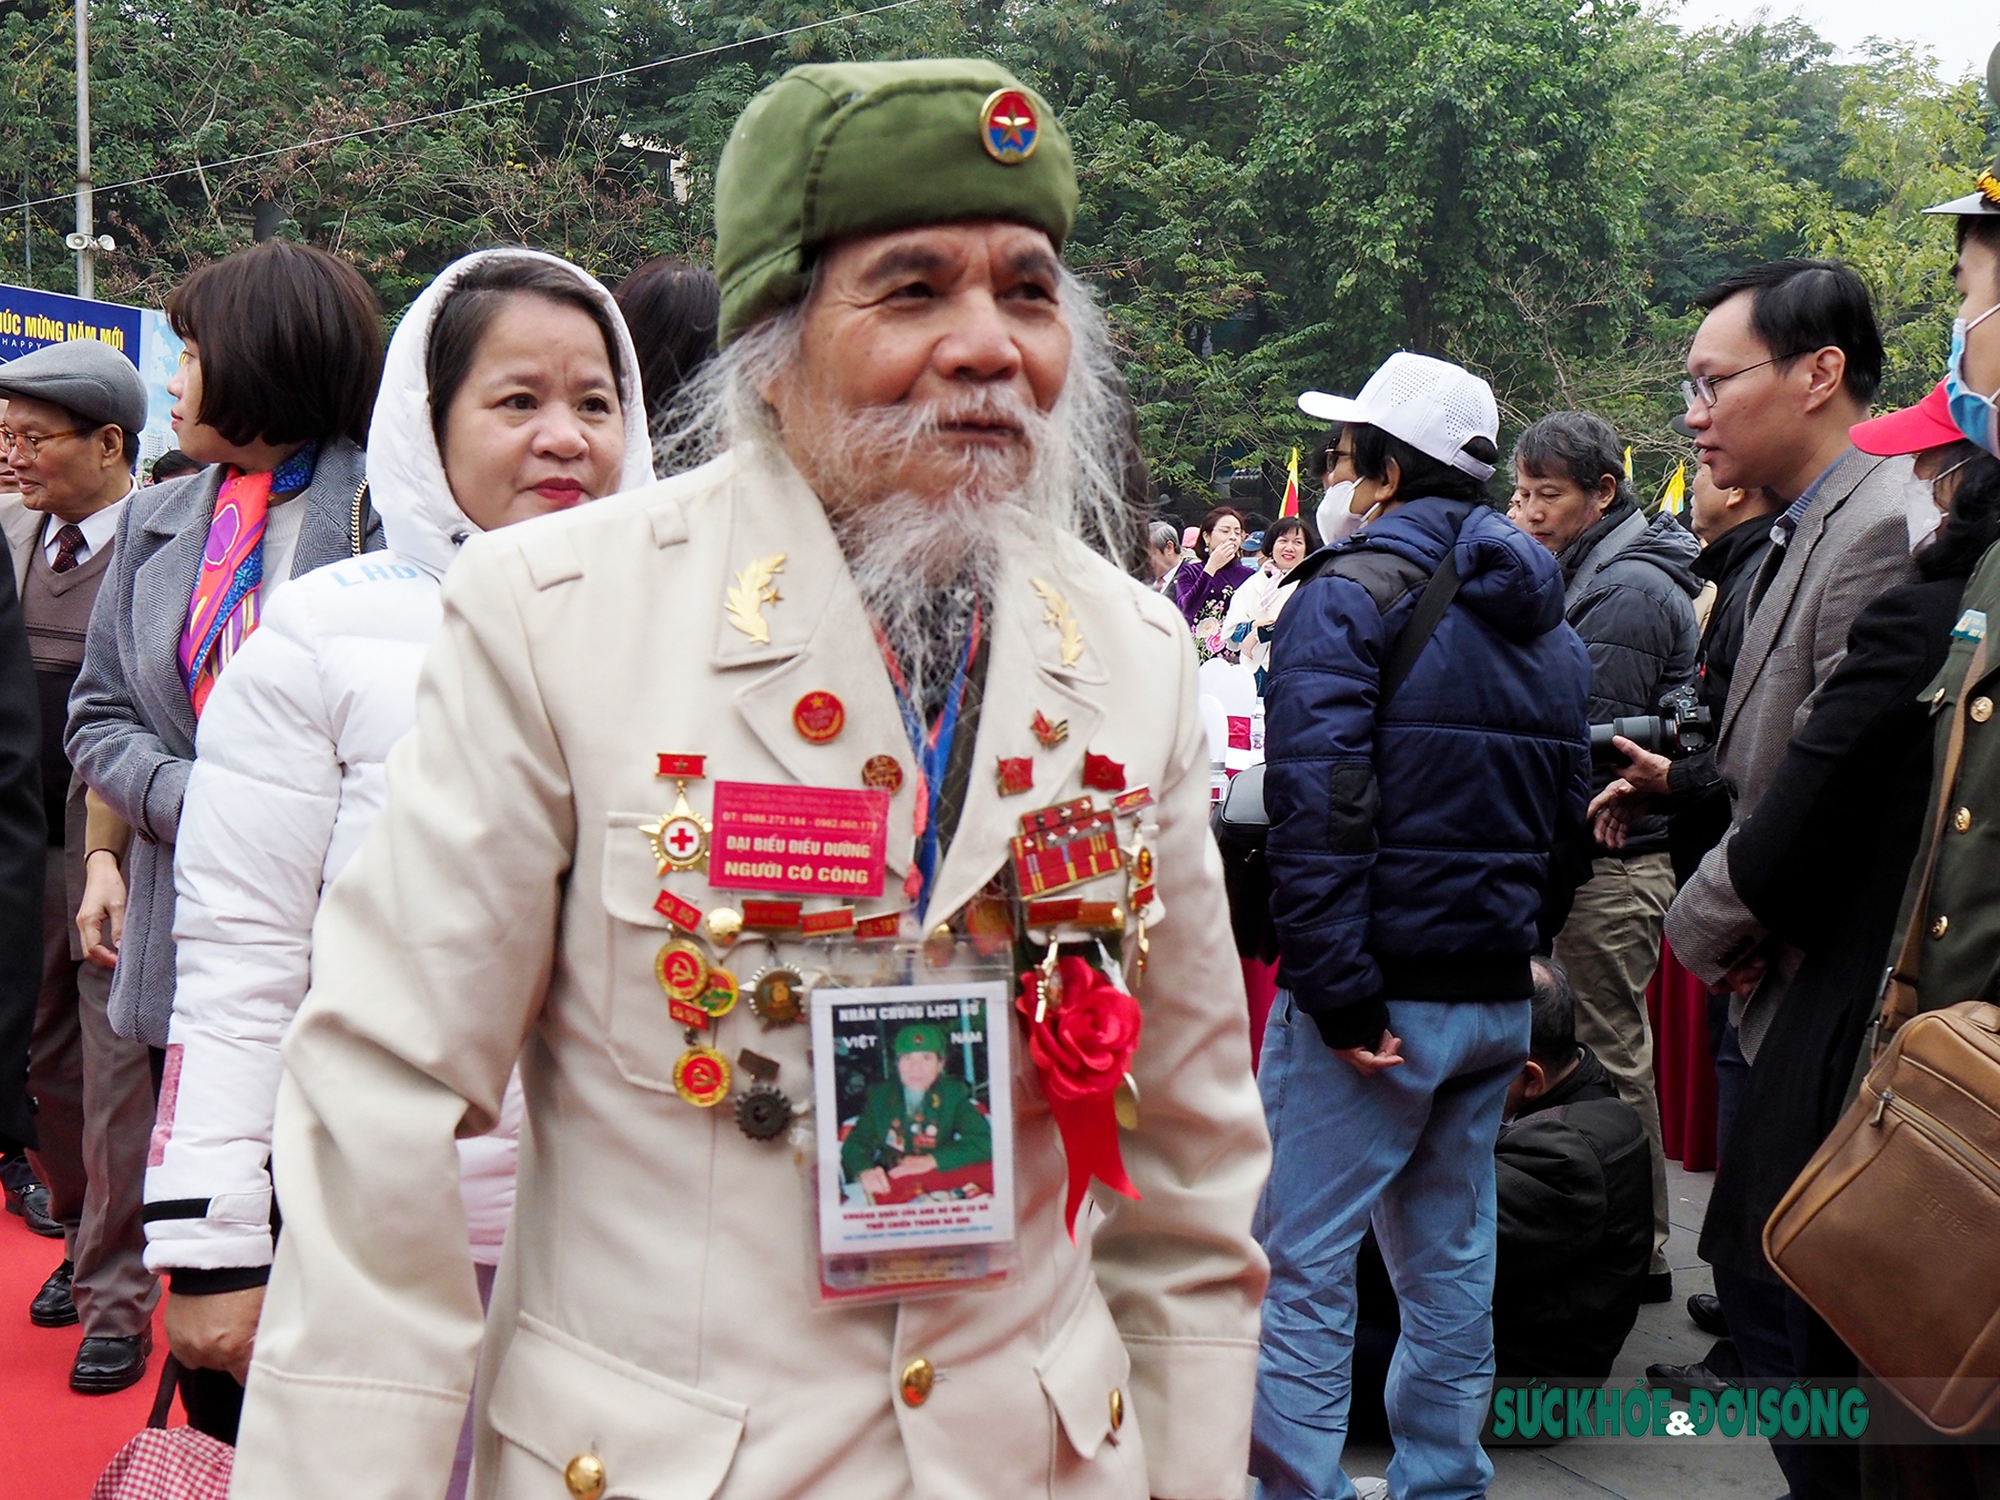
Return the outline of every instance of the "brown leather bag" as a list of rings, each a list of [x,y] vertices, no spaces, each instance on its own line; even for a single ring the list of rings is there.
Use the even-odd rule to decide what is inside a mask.
[[[1993,1425],[2000,1408],[2000,1007],[1975,1000],[1919,1014],[1916,985],[1932,875],[1946,810],[1953,800],[1964,741],[1967,690],[1984,670],[1984,641],[1975,651],[1955,709],[1927,855],[1901,948],[1887,975],[1876,1033],[1877,1057],[1853,1103],[1772,1214],[1762,1237],[1765,1256],[1785,1282],[1819,1313],[1871,1372],[1932,1428],[1956,1436]]]
[[[1958,1436],[1993,1424],[2000,1407],[2000,1007],[1979,1001],[1921,1014],[1901,1027],[1866,1079],[1857,1098],[1774,1212],[1764,1231],[1764,1252],[1780,1276],[1823,1317],[1870,1371],[1937,1431]]]

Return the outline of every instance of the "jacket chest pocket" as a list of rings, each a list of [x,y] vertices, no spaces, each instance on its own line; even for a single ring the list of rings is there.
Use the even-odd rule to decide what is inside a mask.
[[[682,1027],[671,1019],[666,996],[654,975],[661,949],[682,935],[656,908],[663,886],[652,849],[640,826],[655,821],[657,813],[611,812],[606,815],[601,880],[607,923],[604,993],[596,998],[607,1019],[607,1047],[621,1075],[634,1086],[671,1094],[675,1061],[687,1050]]]

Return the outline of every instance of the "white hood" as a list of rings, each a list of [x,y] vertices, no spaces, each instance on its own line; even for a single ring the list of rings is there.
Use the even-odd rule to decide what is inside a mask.
[[[629,490],[652,482],[652,452],[639,366],[625,322],[610,292],[591,275],[564,259],[533,250],[509,247],[473,253],[449,265],[408,308],[389,343],[381,385],[371,420],[366,465],[372,505],[381,518],[387,548],[439,575],[447,571],[464,539],[479,530],[451,497],[434,434],[426,371],[426,357],[431,327],[450,288],[472,268],[493,257],[531,257],[567,271],[606,311],[616,333],[624,386],[625,454],[618,490]]]

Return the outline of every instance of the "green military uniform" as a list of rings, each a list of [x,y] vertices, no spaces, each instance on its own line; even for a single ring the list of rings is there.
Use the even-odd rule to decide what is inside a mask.
[[[1933,775],[1927,808],[1935,808],[1952,721],[1961,692],[1968,696],[1966,729],[1961,763],[1944,825],[1924,919],[1925,938],[1917,977],[1921,1008],[1938,1009],[1970,999],[1993,999],[2000,974],[2000,722],[1994,714],[2000,698],[2000,572],[2000,547],[1988,551],[1964,588],[1959,625],[1943,668],[1925,691],[1931,703],[1934,723]],[[1899,950],[1930,849],[1927,819],[1926,840],[1911,871],[1895,931],[1895,948]],[[1977,641],[1969,637],[1981,630],[1988,632],[1987,659],[1981,676],[1968,685],[1964,680]]]
[[[992,1159],[992,1142],[988,1119],[974,1105],[971,1087],[961,1079],[942,1073],[913,1105],[899,1077],[871,1086],[861,1116],[842,1144],[842,1168],[850,1182],[874,1165],[891,1166],[904,1155],[933,1156],[938,1171],[950,1171]],[[946,1044],[943,1027],[911,1024],[898,1033],[894,1048],[896,1057],[923,1050],[943,1057]],[[877,1160],[884,1147],[896,1154],[885,1161]]]

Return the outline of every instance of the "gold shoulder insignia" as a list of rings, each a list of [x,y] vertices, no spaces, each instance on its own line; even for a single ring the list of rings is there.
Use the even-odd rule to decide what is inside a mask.
[[[1066,667],[1074,666],[1080,657],[1083,645],[1083,635],[1072,615],[1065,599],[1057,590],[1039,579],[1032,579],[1032,586],[1045,605],[1044,623],[1056,627],[1061,635],[1060,654],[1061,664]]]
[[[755,560],[737,574],[735,584],[726,592],[725,609],[731,625],[752,640],[764,645],[770,642],[769,627],[762,614],[762,605],[779,602],[780,596],[774,580],[785,564],[786,555],[781,553]]]

